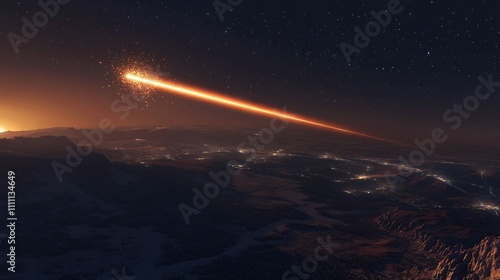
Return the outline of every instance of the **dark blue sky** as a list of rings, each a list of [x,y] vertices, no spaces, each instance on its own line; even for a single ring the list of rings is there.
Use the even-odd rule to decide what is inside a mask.
[[[12,129],[29,129],[39,126],[89,126],[109,112],[109,103],[121,92],[113,73],[115,68],[132,60],[140,60],[169,72],[173,79],[275,107],[287,106],[292,111],[328,120],[381,136],[408,139],[427,136],[433,128],[443,126],[443,112],[473,93],[478,83],[477,76],[492,74],[499,81],[498,62],[500,32],[499,1],[400,1],[402,9],[360,53],[352,55],[352,61],[349,65],[339,46],[343,42],[354,45],[355,27],[364,30],[367,23],[374,20],[370,12],[386,9],[389,1],[245,1],[224,14],[224,22],[219,19],[212,1],[70,1],[26,44],[21,44],[19,53],[15,53],[7,37],[10,32],[21,34],[22,17],[32,18],[40,8],[36,1],[5,1],[0,3],[0,15],[2,19],[0,47],[0,72],[5,74],[0,81],[6,85],[0,96],[0,121],[9,123]],[[258,118],[166,95],[122,125],[127,126],[171,124],[259,124]],[[500,138],[498,129],[500,97],[494,95],[481,103],[479,107],[457,132],[455,138],[470,142],[496,143]],[[67,122],[51,118],[31,126],[26,120],[18,125],[7,117],[7,107],[19,113],[36,110],[38,117],[43,115],[44,106],[36,106],[41,103],[55,104],[59,103],[78,107],[78,117],[61,108],[60,114]],[[32,105],[24,107],[23,100],[33,101]],[[36,84],[40,91],[30,88],[28,84]],[[50,106],[51,113],[59,107]],[[18,85],[23,78],[27,84]]]

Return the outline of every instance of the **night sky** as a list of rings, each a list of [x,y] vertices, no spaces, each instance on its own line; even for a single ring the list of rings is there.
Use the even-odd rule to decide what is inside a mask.
[[[416,138],[427,138],[435,127],[443,127],[451,131],[443,119],[443,112],[473,93],[479,84],[477,77],[493,74],[493,80],[500,80],[498,68],[500,39],[499,1],[419,1],[401,0],[402,12],[392,16],[391,22],[358,54],[353,54],[349,65],[339,46],[342,42],[354,45],[355,27],[363,29],[373,18],[370,12],[387,9],[388,1],[243,1],[220,19],[211,1],[85,1],[73,0],[61,6],[59,12],[26,44],[21,45],[17,54],[8,39],[9,32],[21,34],[22,17],[32,18],[41,9],[35,0],[23,1],[3,0],[0,5],[1,26],[0,55],[0,127],[9,130],[23,130],[67,126],[82,128],[95,127],[101,118],[113,116],[110,103],[125,91],[116,75],[117,69],[133,62],[142,63],[169,73],[169,79],[208,89],[276,108],[287,106],[289,111],[340,124],[359,131],[409,142]],[[167,94],[158,94],[118,126],[126,127],[174,125],[260,126],[267,123],[263,118]],[[450,133],[451,142],[492,148],[500,141],[499,122],[500,89],[478,107],[457,131]]]

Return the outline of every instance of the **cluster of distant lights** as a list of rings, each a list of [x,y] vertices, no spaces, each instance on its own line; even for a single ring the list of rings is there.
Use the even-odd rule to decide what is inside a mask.
[[[474,207],[486,210],[499,211],[500,209],[500,207],[489,204],[480,203],[480,204]]]
[[[351,180],[374,180],[380,178],[380,175],[353,174],[347,171],[341,170],[334,167],[330,167],[330,169],[354,176]],[[495,213],[495,215],[500,215],[500,207],[495,205],[481,202],[471,208],[487,211],[491,211]],[[424,174],[423,171],[417,168],[408,168],[407,166],[392,164],[388,162],[371,159],[361,159],[372,162],[382,165],[387,166],[392,166],[397,167],[401,169],[406,169],[407,171],[418,172]],[[465,193],[467,193],[466,191],[454,185],[452,181],[442,175],[432,174],[425,174],[428,177],[430,177],[459,190]],[[358,190],[350,189],[344,190],[345,193],[353,195],[364,194],[371,194],[376,192],[374,191],[385,191],[389,189],[383,186],[379,186],[375,190]],[[325,154],[320,156],[320,158],[328,158],[333,159],[337,161],[347,161],[340,158],[330,156],[329,154]],[[480,170],[480,175],[484,181],[484,176],[485,172]],[[473,186],[484,188],[484,187],[472,183]],[[345,182],[345,180],[335,180],[335,182]],[[442,206],[438,205],[433,205],[437,208],[442,208]],[[491,191],[491,187],[485,182],[490,188],[490,193],[496,197]],[[367,166],[367,171],[371,169]]]
[[[431,174],[426,175],[429,177],[431,177],[437,179],[437,180],[449,185],[453,184],[452,183],[451,180],[449,180],[439,175]]]
[[[471,207],[474,209],[478,209],[478,210],[491,212],[498,216],[499,214],[500,216],[500,207],[495,205],[482,202],[478,204]]]
[[[239,164],[236,166],[232,166],[233,168],[246,169],[250,168],[246,165],[250,162],[255,162],[261,160],[266,161],[266,157],[281,157],[292,156],[292,154],[286,153],[284,149],[278,149],[267,152],[264,152],[257,156],[255,155],[251,158],[248,159],[246,164]],[[344,183],[348,180],[351,181],[366,181],[371,180],[376,181],[381,178],[381,174],[355,174],[348,171],[338,169],[332,166],[330,169],[350,175],[350,178],[342,180],[335,180],[335,182]],[[378,193],[383,193],[389,191],[389,186],[381,184],[375,188],[370,190],[362,189],[349,189],[343,190],[343,192],[354,196],[366,194],[370,195]],[[480,202],[470,208],[493,212],[496,215],[500,215],[500,207],[489,203]],[[178,160],[194,154],[190,152],[184,152],[175,156],[169,155],[153,156],[148,158],[148,161],[161,160],[169,159],[170,160]],[[203,144],[204,148],[209,148],[201,153],[205,155],[209,154],[226,153],[231,152],[227,148],[219,147],[212,147],[207,144]],[[443,183],[460,190],[465,193],[465,191],[453,185],[453,182],[447,178],[437,174],[429,173],[425,176],[433,178]],[[335,157],[330,154],[318,155],[318,158],[324,158],[333,159],[337,161],[350,161],[342,158]],[[245,154],[255,152],[251,149],[242,149],[237,150],[238,153]],[[193,160],[205,160],[210,158],[208,156],[190,158]],[[393,165],[388,163],[374,160],[369,160],[382,165]],[[435,203],[434,208],[443,208],[443,206]],[[141,161],[141,164],[148,165],[147,161]],[[371,168],[370,166],[366,166],[368,172]],[[414,205],[420,207],[426,207],[423,205]],[[137,141],[141,141],[144,139],[134,139]],[[471,184],[477,187],[482,187],[475,184]],[[301,177],[306,177],[303,173]],[[481,171],[481,175],[485,174]]]
[[[353,174],[347,171],[340,170],[334,167],[329,167],[333,170],[342,172],[354,176],[351,180],[375,180],[381,177],[379,176],[381,175]],[[493,211],[496,215],[500,215],[500,207],[495,205],[490,204],[481,202],[471,208],[479,209],[487,211]],[[393,166],[410,171],[423,173],[423,171],[419,169],[415,168],[407,168],[406,166],[393,164],[383,161],[376,160],[372,159],[362,159],[372,162],[386,166]],[[430,177],[459,190],[465,193],[467,193],[466,191],[454,185],[452,181],[440,175],[434,174],[426,174],[427,177]],[[345,193],[353,195],[362,194],[371,194],[375,192],[372,190],[359,190],[349,189],[344,191]],[[321,158],[329,158],[337,160],[342,160],[342,159],[329,156],[330,155],[326,154],[319,157]],[[389,188],[382,186],[375,188],[375,191],[385,191]],[[481,170],[480,174],[484,181],[483,175],[486,173]],[[335,182],[346,182],[343,180],[335,180]],[[471,184],[477,187],[483,187],[475,184]],[[443,206],[435,205],[435,207],[441,208]],[[371,169],[367,166],[367,171]],[[491,194],[496,197],[492,192]],[[491,188],[492,187],[488,185]]]

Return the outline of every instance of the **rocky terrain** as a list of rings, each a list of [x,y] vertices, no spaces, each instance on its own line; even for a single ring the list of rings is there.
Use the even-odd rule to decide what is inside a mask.
[[[498,236],[498,218],[494,216],[484,216],[484,213],[475,213],[476,216],[469,212],[452,209],[441,209],[421,211],[397,207],[398,208],[380,215],[375,222],[384,230],[407,240],[414,249],[416,254],[428,259],[430,264],[435,263],[437,267],[422,267],[416,266],[406,273],[406,277],[414,276],[418,279],[444,279],[448,280],[459,279],[475,280],[484,279],[500,279],[500,236]],[[493,228],[489,219],[493,219],[496,224]],[[464,221],[469,221],[466,227]],[[464,219],[458,223],[457,219]]]
[[[195,279],[294,279],[292,275],[282,278],[285,272],[314,254],[319,238],[330,238],[336,249],[308,275],[308,280],[334,279],[375,280],[409,279],[437,280],[444,279],[498,279],[500,218],[496,196],[500,180],[494,159],[486,157],[470,161],[456,158],[433,161],[413,174],[404,184],[392,191],[385,185],[384,172],[398,167],[390,160],[396,157],[389,148],[370,143],[316,137],[310,138],[293,132],[250,158],[248,152],[234,150],[249,131],[221,131],[215,136],[205,129],[164,129],[119,131],[97,148],[59,182],[51,165],[55,161],[65,163],[68,147],[75,150],[79,132],[73,129],[67,138],[60,129],[52,137],[0,139],[0,175],[12,170],[16,171],[17,208],[22,221],[17,230],[20,241],[17,279],[0,270],[1,279],[74,280],[109,280],[121,269],[139,279],[163,279],[172,280]],[[200,188],[212,179],[208,173],[221,171],[228,159],[246,163],[240,175],[231,177],[231,183],[186,225],[178,209],[179,203],[193,203],[193,188]],[[0,195],[0,204],[6,204],[5,195]],[[0,262],[6,261],[3,253]]]

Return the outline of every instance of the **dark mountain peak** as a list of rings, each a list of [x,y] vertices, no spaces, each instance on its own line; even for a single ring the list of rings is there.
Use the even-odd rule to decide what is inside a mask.
[[[64,156],[67,152],[66,147],[76,147],[66,136],[42,136],[37,138],[19,137],[11,139],[0,139],[0,153],[5,154],[22,155],[40,157],[59,157]]]

